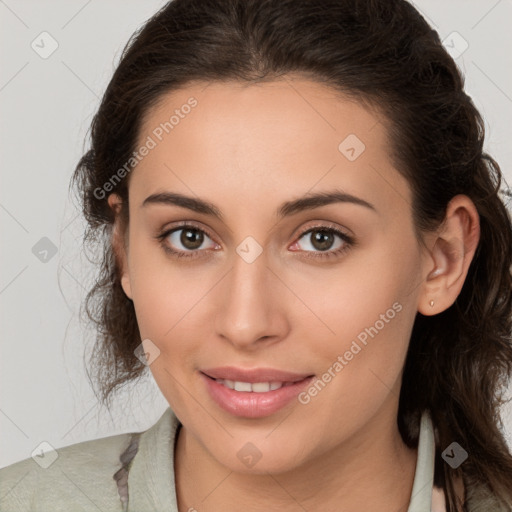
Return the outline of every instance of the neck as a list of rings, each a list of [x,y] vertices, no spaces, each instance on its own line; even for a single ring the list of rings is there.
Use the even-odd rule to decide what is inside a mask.
[[[234,472],[217,462],[183,426],[180,430],[175,449],[175,476],[179,512],[186,512],[190,510],[234,512],[242,509],[248,512],[278,509],[282,512],[305,510],[334,510],[376,512],[387,510],[406,512],[409,504],[415,472],[417,449],[411,450],[403,443],[395,420],[389,421],[389,413],[386,422],[375,420],[333,449],[290,471],[274,474],[259,475]]]

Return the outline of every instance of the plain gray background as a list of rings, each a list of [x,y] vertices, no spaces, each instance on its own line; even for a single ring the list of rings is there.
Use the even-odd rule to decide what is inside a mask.
[[[89,287],[95,271],[81,252],[81,240],[84,224],[68,192],[69,179],[83,150],[87,129],[126,42],[134,30],[167,2],[160,0],[45,0],[0,0],[0,107],[1,169],[0,214],[2,258],[0,268],[0,304],[2,336],[0,378],[0,467],[28,457],[43,440],[57,448],[81,441],[129,431],[142,430],[154,424],[168,405],[148,372],[146,379],[118,395],[118,403],[110,416],[98,406],[86,377],[83,359],[84,344],[90,347],[94,333],[78,322],[79,305]],[[452,49],[462,53],[456,60],[466,77],[466,88],[485,118],[487,130],[487,149],[500,163],[508,182],[512,185],[512,67],[510,22],[512,15],[512,0],[419,0],[414,3]],[[507,407],[504,413],[508,443],[512,446],[512,407]],[[55,253],[49,252],[44,262],[37,256],[38,249],[53,246]],[[44,55],[53,45],[59,45],[51,55]]]

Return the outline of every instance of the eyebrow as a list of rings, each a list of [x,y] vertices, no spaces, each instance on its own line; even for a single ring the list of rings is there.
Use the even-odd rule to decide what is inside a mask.
[[[325,192],[311,193],[297,199],[285,202],[276,210],[276,215],[281,218],[295,214],[304,211],[335,203],[350,203],[365,207],[377,213],[376,208],[370,203],[353,195],[344,192],[339,190]],[[149,196],[142,202],[141,208],[154,204],[173,205],[188,209],[201,214],[211,215],[223,221],[223,216],[220,210],[213,204],[202,199],[196,198],[173,192],[160,192]]]

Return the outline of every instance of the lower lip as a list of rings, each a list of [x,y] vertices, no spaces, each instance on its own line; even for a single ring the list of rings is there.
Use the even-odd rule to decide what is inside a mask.
[[[269,416],[286,406],[290,402],[313,380],[313,376],[306,378],[291,385],[281,387],[279,389],[261,393],[255,392],[241,392],[230,389],[202,373],[200,373],[202,379],[204,380],[209,393],[213,400],[224,410],[236,416],[248,418],[257,418]]]

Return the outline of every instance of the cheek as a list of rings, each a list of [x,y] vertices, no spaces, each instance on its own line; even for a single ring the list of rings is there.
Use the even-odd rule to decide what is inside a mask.
[[[327,270],[309,269],[303,273],[293,269],[294,276],[288,276],[288,280],[294,283],[294,291],[299,297],[303,297],[312,314],[304,315],[300,323],[307,328],[313,329],[326,341],[320,345],[325,353],[348,349],[352,340],[358,338],[362,341],[369,337],[366,329],[377,330],[379,339],[383,338],[392,344],[401,344],[399,333],[409,324],[403,317],[411,316],[406,307],[415,300],[415,295],[411,292],[419,264],[416,255],[412,250],[408,253],[396,248],[393,244],[376,241],[371,248],[365,248],[355,252],[338,265]]]
[[[347,436],[356,431],[388,401],[399,394],[401,374],[407,351],[410,334],[411,315],[400,302],[366,297],[364,301],[352,304],[352,308],[338,314],[337,323],[333,324],[336,336],[325,336],[320,351],[318,345],[311,355],[310,360],[320,362],[316,367],[318,383],[306,390],[307,395],[302,397],[302,403],[309,403],[320,425],[330,425],[336,432],[340,431]]]
[[[186,273],[175,263],[170,261],[168,257],[155,241],[136,234],[131,238],[130,249],[130,280],[133,300],[141,337],[158,340],[164,340],[169,337],[182,318],[186,317],[188,311],[192,312],[195,304],[201,299],[202,287],[197,279],[187,280]]]
[[[321,343],[315,343],[312,360],[321,360],[324,366],[322,370],[335,375],[329,400],[336,400],[356,408],[365,408],[382,401],[396,383],[403,367],[416,312],[415,303],[416,295],[411,292],[418,271],[419,263],[413,250],[407,253],[388,245],[385,250],[361,253],[360,257],[353,259],[329,280],[325,280],[323,287],[315,287],[309,294],[311,309],[315,311],[329,330],[320,326],[324,332],[321,337]],[[327,373],[325,380],[331,379]],[[306,279],[302,286],[308,285]]]

